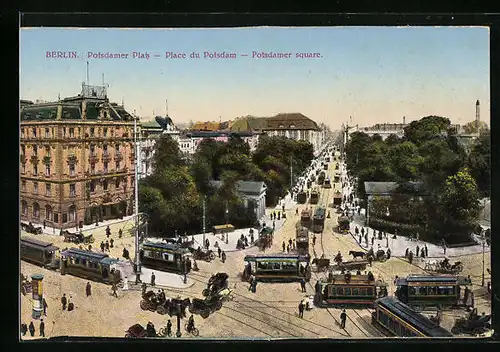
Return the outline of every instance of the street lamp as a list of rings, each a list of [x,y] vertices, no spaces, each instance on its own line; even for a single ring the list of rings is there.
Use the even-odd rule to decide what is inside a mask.
[[[481,286],[484,287],[485,280],[484,275],[485,277],[485,245],[486,239],[485,232],[483,229],[481,233],[482,235],[482,281]]]

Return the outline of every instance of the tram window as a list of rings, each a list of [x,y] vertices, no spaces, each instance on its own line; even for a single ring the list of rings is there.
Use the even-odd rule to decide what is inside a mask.
[[[431,295],[436,295],[437,293],[437,288],[435,287],[428,287],[428,294]]]
[[[76,265],[80,264],[80,258],[75,258],[74,262],[75,260],[75,264],[78,264]]]
[[[344,293],[347,297],[347,295],[351,295],[351,288],[347,288],[347,286],[344,290]]]
[[[336,291],[337,295],[341,296],[344,295],[344,288],[342,287],[337,287]]]
[[[417,291],[415,287],[409,287],[409,295],[417,295]]]
[[[402,334],[401,330],[401,326],[399,322],[398,321],[394,321],[394,330],[397,336],[401,336]]]
[[[373,296],[374,292],[373,293],[373,289],[374,288],[370,287],[368,288],[367,289],[367,295],[372,296]]]
[[[280,263],[274,263],[273,269],[276,270],[280,270]]]
[[[326,298],[330,296],[333,296],[333,294],[330,294],[332,293],[328,291],[334,291],[331,287],[325,286],[324,290],[323,291],[323,296]]]
[[[359,294],[359,289],[357,288],[353,288],[352,291],[353,296],[358,296]]]
[[[70,264],[74,264],[74,258],[70,257],[69,256],[69,260]]]
[[[86,266],[87,266],[87,260],[86,259],[82,259],[81,261],[81,265]]]
[[[427,292],[427,287],[420,287],[419,290],[419,294],[421,295],[425,295],[429,294]]]
[[[437,294],[440,295],[452,295],[452,287],[444,286],[440,286],[438,287],[437,288]]]
[[[359,291],[359,295],[362,296],[367,296],[367,289],[365,288],[360,288]]]

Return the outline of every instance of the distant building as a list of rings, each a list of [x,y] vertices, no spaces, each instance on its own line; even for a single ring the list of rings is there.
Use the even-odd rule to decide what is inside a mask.
[[[257,220],[260,220],[265,214],[266,197],[266,193],[267,187],[265,183],[260,181],[238,181],[236,184],[236,192],[238,193],[239,197],[244,203],[245,207],[248,207],[249,201],[253,201],[256,205],[255,212]],[[218,189],[222,186],[222,181],[218,181],[212,180],[209,185]]]
[[[106,93],[106,87],[83,85],[81,94],[55,102],[45,103],[33,103],[25,100],[21,101],[20,120],[20,194],[21,220],[40,224],[44,222],[49,226],[60,229],[74,228],[81,223],[90,223],[96,220],[113,218],[132,213],[134,198],[134,178],[133,117],[122,106],[109,102]]]
[[[231,136],[240,137],[243,141],[249,143],[250,151],[254,151],[257,145],[260,134],[258,133],[222,131],[184,131],[178,140],[179,146],[181,152],[187,155],[193,155],[196,151],[200,143],[205,139],[211,139],[225,143],[228,142]]]
[[[171,118],[168,115],[164,117],[156,116],[155,120],[142,122],[140,126],[140,132],[139,147],[141,151],[140,157],[140,161],[138,169],[139,177],[140,179],[148,176],[153,173],[153,155],[154,155],[156,139],[165,134],[170,135],[175,140],[179,142],[181,132],[175,126]]]

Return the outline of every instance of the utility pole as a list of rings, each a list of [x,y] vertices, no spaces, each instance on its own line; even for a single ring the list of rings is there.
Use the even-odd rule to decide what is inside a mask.
[[[203,196],[203,243],[205,243],[206,223],[206,211],[205,196]]]

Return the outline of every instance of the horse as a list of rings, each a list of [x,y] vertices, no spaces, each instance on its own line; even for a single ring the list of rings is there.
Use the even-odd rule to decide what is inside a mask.
[[[349,255],[352,255],[354,260],[355,259],[358,257],[364,258],[365,254],[364,252],[358,251],[349,251]]]

